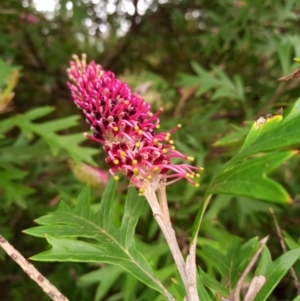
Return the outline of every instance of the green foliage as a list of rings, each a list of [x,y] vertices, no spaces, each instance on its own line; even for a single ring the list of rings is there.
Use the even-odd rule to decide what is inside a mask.
[[[198,86],[201,82],[201,86],[198,87],[196,91],[196,96],[200,96],[207,92],[207,91],[214,90],[210,100],[225,99],[237,100],[241,102],[245,102],[245,97],[244,86],[240,76],[236,75],[231,80],[226,73],[216,66],[212,68],[212,72],[209,72],[204,69],[198,64],[196,62],[192,62],[191,65],[197,76],[193,76],[182,74],[179,78],[179,83],[185,86],[194,85]]]
[[[39,218],[36,222],[43,225],[36,228],[25,230],[26,233],[40,237],[46,236],[48,242],[52,245],[52,249],[31,258],[35,260],[50,261],[69,261],[92,262],[103,262],[117,265],[131,273],[141,281],[160,292],[163,292],[163,287],[160,282],[153,273],[152,269],[148,263],[135,247],[134,235],[136,224],[145,204],[144,200],[138,196],[136,190],[132,187],[128,193],[122,223],[120,228],[116,229],[112,222],[111,218],[113,201],[116,183],[112,179],[104,193],[99,209],[94,213],[89,205],[89,190],[85,189],[78,198],[75,208],[72,209],[63,204],[58,211],[44,217]],[[81,238],[92,239],[91,243],[81,240],[68,239],[71,237],[77,237]]]
[[[0,170],[1,178],[0,188],[5,191],[5,199],[8,204],[15,202],[25,207],[24,201],[27,195],[32,194],[34,190],[17,182],[24,181],[28,172],[22,169],[22,165],[29,160],[33,160],[38,156],[42,154],[40,149],[44,149],[44,154],[46,153],[42,141],[48,145],[52,151],[52,155],[58,155],[59,151],[63,150],[68,152],[69,156],[78,162],[85,161],[94,164],[92,156],[99,152],[95,149],[79,146],[79,145],[85,138],[80,134],[65,135],[63,136],[55,133],[77,125],[78,116],[68,117],[53,121],[40,122],[38,123],[32,121],[45,116],[54,111],[54,107],[44,107],[31,110],[23,114],[10,117],[0,121],[0,133],[4,135],[16,127],[20,128],[20,132],[15,142],[8,138],[1,140],[0,164],[1,168]],[[41,141],[36,141],[36,137],[42,138]]]
[[[291,201],[290,197],[282,186],[268,178],[266,174],[270,172],[292,156],[296,155],[297,151],[281,151],[289,147],[297,146],[300,142],[300,109],[300,99],[298,99],[290,113],[283,120],[280,115],[267,119],[265,124],[254,123],[241,148],[236,154],[228,163],[224,165],[221,171],[210,185],[206,194],[221,193],[236,195],[242,195],[260,199],[272,202],[287,203]],[[262,155],[258,154],[269,151],[269,153]]]
[[[37,123],[31,122],[37,119],[45,116],[52,112],[56,108],[50,107],[44,107],[42,108],[33,109],[20,116],[14,116],[3,121],[0,125],[0,132],[4,133],[10,130],[15,126],[19,127],[19,128],[25,137],[32,141],[35,134],[40,137],[48,144],[52,151],[53,155],[57,155],[60,150],[62,149],[68,152],[71,157],[78,162],[83,161],[83,160],[91,164],[95,164],[94,160],[91,157],[98,152],[94,149],[78,146],[79,143],[86,139],[81,134],[74,134],[66,136],[61,136],[55,133],[77,125],[78,116],[72,116],[41,123]]]
[[[296,249],[285,253],[278,258],[273,262],[271,261],[269,252],[265,249],[265,255],[263,254],[259,265],[256,271],[256,275],[263,275],[267,278],[266,282],[256,297],[254,301],[263,301],[267,299],[275,287],[281,279],[298,259],[300,254],[300,249]]]

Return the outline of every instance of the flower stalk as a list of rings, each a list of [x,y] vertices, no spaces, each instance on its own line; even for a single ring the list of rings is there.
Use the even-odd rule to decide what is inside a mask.
[[[196,271],[187,271],[185,262],[179,247],[176,237],[175,232],[169,220],[165,216],[160,206],[155,192],[149,184],[145,190],[144,195],[148,203],[152,210],[153,215],[159,226],[165,238],[171,252],[176,265],[186,290],[187,296],[187,301],[199,301],[197,290],[195,290],[196,286]],[[189,256],[195,256],[195,254],[189,254]],[[192,273],[188,276],[187,272]],[[187,260],[190,258],[188,256]]]

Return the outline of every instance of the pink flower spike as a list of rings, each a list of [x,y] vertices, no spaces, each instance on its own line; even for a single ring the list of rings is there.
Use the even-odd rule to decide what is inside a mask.
[[[175,150],[174,143],[170,138],[171,134],[180,128],[180,124],[167,132],[156,133],[160,121],[158,117],[163,111],[161,107],[154,115],[150,111],[150,105],[143,100],[140,95],[131,92],[130,88],[118,79],[113,72],[103,70],[101,66],[94,62],[86,63],[86,54],[83,54],[81,60],[75,55],[70,63],[70,67],[67,71],[70,81],[68,85],[76,106],[83,111],[87,122],[90,126],[94,135],[84,134],[89,139],[102,144],[107,156],[105,160],[110,167],[109,172],[116,180],[118,177],[114,174],[118,172],[125,174],[130,179],[132,183],[142,191],[150,184],[155,190],[162,186],[168,185],[184,178],[194,186],[198,186],[194,179],[200,177],[197,173],[201,168],[185,164],[173,164],[170,159],[174,158],[192,161],[194,159]]]

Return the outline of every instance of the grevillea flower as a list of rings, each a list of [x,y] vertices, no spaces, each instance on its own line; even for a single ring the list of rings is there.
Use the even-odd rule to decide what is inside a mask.
[[[192,161],[192,157],[186,156],[175,150],[174,144],[170,134],[179,129],[181,125],[167,132],[155,133],[159,126],[159,115],[164,109],[160,109],[155,115],[150,112],[150,106],[138,94],[132,93],[128,86],[115,77],[114,73],[103,70],[101,66],[94,62],[86,63],[86,56],[82,55],[81,61],[75,54],[67,72],[72,83],[68,83],[74,101],[78,108],[82,110],[93,134],[84,134],[90,139],[102,144],[107,156],[105,160],[109,166],[110,173],[117,179],[116,172],[124,173],[142,193],[146,185],[151,184],[155,190],[161,185],[167,185],[184,178],[197,187],[199,185],[193,180],[200,175],[194,171],[201,169],[187,164],[172,164],[170,159],[175,158]]]

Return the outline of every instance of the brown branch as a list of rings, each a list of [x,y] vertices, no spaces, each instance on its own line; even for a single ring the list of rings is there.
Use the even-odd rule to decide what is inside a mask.
[[[52,300],[57,301],[68,301],[68,299],[62,294],[58,291],[56,287],[49,282],[35,267],[29,262],[11,245],[9,243],[1,234],[0,236],[0,246],[23,270],[31,279],[35,281]]]
[[[288,81],[297,77],[300,77],[300,68],[297,69],[291,73],[278,79],[277,80],[277,81],[282,82]]]
[[[269,208],[270,211],[273,217],[276,230],[280,243],[282,249],[284,253],[288,251],[287,250],[281,230],[275,214],[272,208]],[[293,281],[297,290],[297,294],[300,295],[300,284],[297,278],[297,276],[294,269],[291,266],[290,271],[291,276],[293,279]]]
[[[293,81],[280,81],[284,84],[278,86],[275,92],[271,98],[266,102],[261,110],[257,113],[256,118],[256,119],[263,115],[265,115],[269,112],[267,112],[267,108],[272,104],[274,104],[277,100],[286,90],[291,89],[292,89],[298,85],[299,85],[300,79],[298,78],[297,78]]]
[[[182,111],[187,100],[194,96],[195,93],[198,87],[198,85],[193,86],[188,88],[181,88],[180,91],[181,96],[177,105],[175,109],[174,116],[176,118],[180,117]]]
[[[22,39],[19,43],[18,42],[20,48],[21,48],[28,61],[35,69],[38,69],[43,71],[47,70],[46,66],[40,57],[38,51],[34,42],[31,37],[30,33],[28,33],[26,28],[25,28],[21,31]]]
[[[256,115],[255,119],[256,119],[263,115],[266,115],[267,111],[271,104],[275,103],[277,100],[283,93],[287,88],[288,84],[286,83],[282,84],[284,85],[279,85],[276,90],[272,97],[266,102],[262,108]]]

